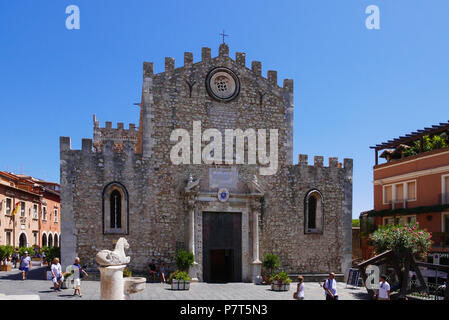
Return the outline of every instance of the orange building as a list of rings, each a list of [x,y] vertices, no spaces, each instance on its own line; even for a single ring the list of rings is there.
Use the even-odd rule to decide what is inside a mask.
[[[449,264],[449,123],[441,123],[441,124],[420,130],[372,147],[375,151],[375,165],[373,169],[374,199],[374,209],[360,214],[362,250],[363,259],[367,259],[373,255],[373,248],[369,246],[368,236],[380,226],[390,224],[405,224],[417,221],[422,228],[432,233],[432,247],[428,259],[432,263],[436,254],[440,264]],[[385,158],[386,162],[379,165],[379,158]],[[379,150],[383,152],[379,156]]]
[[[59,185],[55,183],[47,182],[29,176],[21,175],[17,175],[7,172],[0,171],[0,245],[11,245],[17,247],[28,246],[59,246],[60,242],[60,208]],[[17,204],[19,205],[18,211],[14,215],[13,212]]]

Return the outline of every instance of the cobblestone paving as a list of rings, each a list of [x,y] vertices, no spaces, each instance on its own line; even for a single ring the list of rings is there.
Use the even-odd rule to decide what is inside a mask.
[[[169,284],[155,283],[147,283],[146,289],[142,292],[132,295],[132,300],[292,300],[293,293],[296,289],[296,283],[292,283],[290,287],[290,291],[284,292],[275,292],[271,291],[269,286],[246,283],[213,284],[201,283],[192,283],[189,291],[171,291]],[[52,285],[51,281],[44,279],[45,268],[35,268],[31,272],[28,280],[23,281],[18,270],[0,273],[0,293],[8,295],[26,295],[35,294],[39,295],[41,300],[59,300],[63,299],[76,300],[95,300],[100,298],[100,281],[82,281],[82,288],[83,297],[73,296],[73,289],[64,289],[60,292],[55,292],[51,289]],[[338,283],[339,300],[363,300],[368,298],[364,288],[346,288],[346,284]],[[305,285],[305,292],[306,300],[324,300],[324,294],[323,290],[317,282],[307,282]]]

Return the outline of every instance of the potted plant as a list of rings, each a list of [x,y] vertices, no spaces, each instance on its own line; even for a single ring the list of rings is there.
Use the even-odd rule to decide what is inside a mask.
[[[10,262],[8,261],[9,257],[13,254],[14,250],[13,246],[5,245],[4,246],[0,246],[0,271],[10,271],[12,270],[12,266]]]
[[[267,253],[264,258],[262,265],[263,266],[265,270],[269,270],[269,274],[264,273],[263,277],[265,284],[269,284],[271,283],[270,278],[273,274],[275,269],[279,267],[280,265],[280,261],[278,257],[274,254],[270,253]]]
[[[123,277],[132,277],[132,273],[130,269],[126,268],[124,268],[123,273]]]
[[[178,271],[172,273],[169,278],[169,283],[171,283],[171,289],[174,290],[189,290],[190,286],[190,280],[191,280],[187,272],[178,270]]]
[[[271,277],[270,279],[271,283],[271,289],[274,291],[289,291],[290,287],[290,283],[293,281],[287,276],[289,275],[285,272],[279,272]]]
[[[193,265],[194,261],[194,257],[193,253],[180,249],[177,253],[175,259],[178,270],[170,275],[169,279],[169,283],[171,283],[172,290],[189,290],[190,286],[190,278],[188,274],[189,268]]]

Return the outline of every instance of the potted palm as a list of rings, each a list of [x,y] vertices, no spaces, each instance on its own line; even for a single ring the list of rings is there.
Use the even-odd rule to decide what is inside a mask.
[[[270,279],[271,283],[271,289],[274,291],[289,291],[290,287],[291,280],[286,272],[279,272],[271,277]]]
[[[280,261],[278,257],[274,254],[270,253],[267,253],[264,258],[262,265],[264,269],[269,271],[269,273],[264,272],[263,277],[265,284],[270,284],[271,282],[270,277],[273,276],[274,270],[280,266]]]
[[[189,290],[190,286],[190,278],[188,274],[189,268],[193,265],[194,261],[194,257],[193,253],[188,252],[184,250],[179,250],[175,258],[176,263],[178,270],[170,275],[169,279],[169,283],[171,283],[171,290]]]

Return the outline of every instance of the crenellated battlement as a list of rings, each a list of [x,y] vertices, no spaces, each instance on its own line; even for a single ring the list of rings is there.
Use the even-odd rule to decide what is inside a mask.
[[[309,155],[303,154],[299,154],[298,158],[298,162],[297,166],[306,166],[319,168],[331,168],[346,169],[350,169],[352,170],[353,163],[353,159],[344,158],[343,163],[338,162],[338,157],[329,157],[328,160],[328,166],[324,167],[324,157],[322,156],[314,156],[314,158],[313,165],[309,165],[308,156]]]
[[[236,52],[234,61],[239,67],[243,67],[257,76],[267,80],[269,84],[278,86],[288,91],[293,91],[293,79],[284,79],[283,82],[282,87],[278,85],[277,71],[268,69],[266,77],[262,77],[262,63],[259,61],[252,61],[250,69],[246,67],[246,53],[242,52]],[[160,75],[164,73],[168,73],[184,67],[189,68],[194,65],[194,58],[192,52],[184,52],[184,65],[176,68],[175,63],[175,59],[171,57],[165,57],[165,65],[164,72],[159,73],[156,75]],[[222,43],[219,48],[217,57],[212,58],[211,53],[211,48],[206,47],[202,47],[201,52],[201,60],[197,63],[205,62],[209,62],[213,59],[224,57],[229,57],[229,49],[228,44]],[[151,77],[155,76],[154,71],[154,62],[144,62],[143,67],[143,73],[144,77]]]
[[[129,123],[128,128],[129,129],[125,129],[123,122],[118,122],[116,128],[112,128],[112,122],[105,122],[105,127],[100,127],[100,123],[95,115],[93,117],[93,145],[97,147],[101,147],[106,141],[111,141],[115,144],[122,145],[126,142],[131,142],[135,145],[138,139],[138,129],[134,123]]]
[[[60,153],[75,152],[81,152],[82,154],[93,153],[102,153],[106,154],[119,153],[130,153],[135,154],[135,144],[131,141],[125,141],[120,144],[118,144],[111,140],[104,141],[101,145],[95,145],[94,139],[84,138],[82,140],[82,144],[81,150],[71,149],[71,137],[60,137]]]

